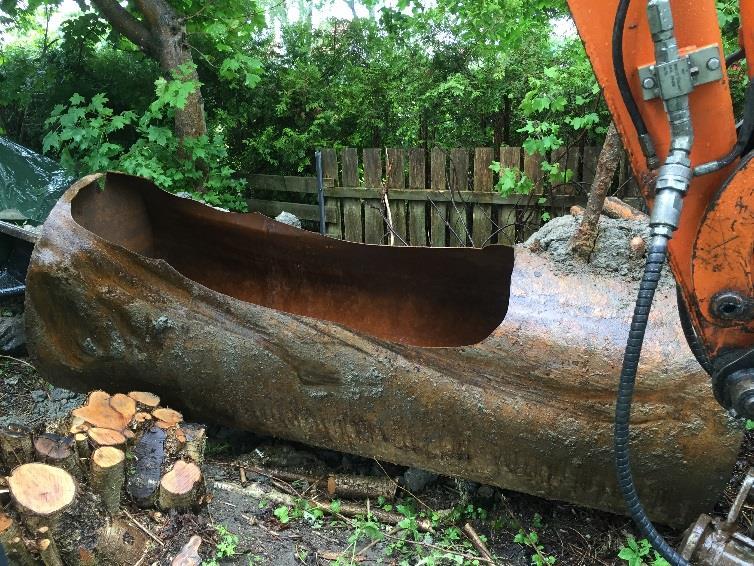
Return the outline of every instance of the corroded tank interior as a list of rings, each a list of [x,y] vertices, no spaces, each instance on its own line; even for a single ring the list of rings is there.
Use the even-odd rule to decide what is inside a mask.
[[[110,172],[102,189],[95,182],[81,190],[72,202],[72,216],[78,224],[107,241],[141,255],[164,260],[183,275],[217,292],[248,302],[290,313],[338,323],[375,337],[408,345],[445,347],[469,345],[483,340],[502,322],[508,307],[513,249],[506,246],[490,246],[483,249],[395,247],[349,243],[287,226],[259,214],[228,213],[163,191],[147,180]]]

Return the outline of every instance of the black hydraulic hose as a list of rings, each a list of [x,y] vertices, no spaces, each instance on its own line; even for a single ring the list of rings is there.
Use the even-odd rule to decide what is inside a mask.
[[[630,87],[625,70],[623,47],[624,32],[627,15],[631,0],[620,0],[617,10],[612,33],[612,61],[617,83],[623,102],[627,109],[634,127],[639,137],[647,159],[653,169],[657,158],[651,145],[646,124],[639,110]]]
[[[727,56],[725,61],[726,63],[726,67],[729,67],[734,64],[742,60],[746,57],[746,53],[743,49],[739,49],[739,50]]]
[[[703,345],[700,341],[694,329],[684,300],[681,291],[680,286],[677,285],[676,289],[677,295],[677,305],[679,313],[679,317],[682,329],[687,342],[695,358],[708,375],[712,375],[713,368],[706,351]]]
[[[687,561],[668,544],[653,525],[641,503],[635,487],[630,464],[629,429],[632,399],[639,361],[652,303],[667,256],[667,239],[663,236],[655,236],[650,245],[645,268],[634,310],[629,337],[625,351],[618,392],[614,428],[614,441],[615,461],[618,483],[631,516],[642,533],[654,548],[673,566],[689,566]]]

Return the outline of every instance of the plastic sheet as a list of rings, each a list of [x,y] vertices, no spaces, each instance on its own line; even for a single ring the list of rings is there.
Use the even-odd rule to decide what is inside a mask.
[[[25,221],[34,224],[40,224],[44,222],[52,208],[63,193],[73,183],[73,177],[56,162],[32,151],[5,138],[0,137],[0,220]]]

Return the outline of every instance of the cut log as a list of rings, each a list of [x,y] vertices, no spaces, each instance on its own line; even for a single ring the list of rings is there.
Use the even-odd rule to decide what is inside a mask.
[[[58,551],[56,546],[52,540],[48,538],[45,538],[37,541],[37,546],[41,559],[45,566],[63,566],[63,562]]]
[[[159,505],[161,509],[166,510],[174,509],[183,510],[194,508],[198,506],[203,486],[202,474],[200,468],[192,462],[186,462],[182,460],[178,460],[169,472],[164,475],[160,482],[159,497]]]
[[[114,515],[118,510],[125,478],[125,455],[123,451],[113,447],[106,446],[96,449],[92,455],[90,483],[93,491],[100,496],[107,511],[110,515]]]
[[[93,447],[103,447],[107,446],[119,448],[125,448],[127,440],[125,436],[120,432],[114,430],[95,427],[88,430],[87,434],[91,442]]]
[[[107,393],[103,391],[94,391],[89,395],[86,405],[77,409],[72,412],[73,416],[79,417],[92,426],[120,431],[127,427],[135,413],[135,402],[130,398],[123,396],[134,404],[134,410],[130,415],[126,413],[122,412],[111,405],[111,396]],[[124,404],[120,398],[116,403],[122,410]]]
[[[564,258],[519,247],[509,293],[507,277],[497,266],[510,256],[494,245],[481,250],[366,246],[309,235],[253,215],[233,216],[159,191],[146,181],[111,174],[102,192],[93,176],[74,185],[53,210],[35,247],[27,277],[26,316],[28,348],[35,365],[48,381],[80,392],[102,386],[103,375],[114,390],[146,389],[179,406],[192,418],[464,478],[486,484],[621,513],[626,509],[615,480],[612,445],[615,390],[638,286],[634,272],[621,275],[563,266]],[[685,526],[714,504],[734,466],[743,432],[714,401],[709,380],[688,349],[678,318],[674,287],[670,278],[660,286],[651,315],[634,396],[631,457],[638,491],[646,494],[647,511],[656,521]],[[631,230],[618,248],[628,253]],[[314,263],[304,263],[298,250],[305,250]],[[82,357],[81,344],[91,345]]]
[[[0,429],[0,454],[7,468],[11,469],[16,466],[34,461],[34,450],[31,432],[26,426],[14,423]]]
[[[185,445],[183,449],[184,455],[201,467],[204,461],[204,455],[206,444],[206,428],[202,425],[191,423],[181,423],[180,430],[184,436]]]
[[[11,565],[26,566],[35,566],[37,562],[25,543],[23,538],[23,534],[20,528],[11,516],[0,512],[0,546],[2,546]]]
[[[166,408],[159,408],[152,411],[152,416],[158,421],[158,425],[164,428],[168,428],[177,425],[183,421],[183,417],[181,413],[172,409]],[[159,424],[163,422],[165,426]]]
[[[165,431],[157,427],[153,427],[144,433],[137,441],[133,450],[134,458],[129,461],[129,471],[127,483],[127,492],[136,504],[145,508],[153,506],[157,496],[162,470],[163,462],[165,458],[165,445],[166,435]]]
[[[647,214],[635,208],[616,197],[607,197],[604,203],[603,214],[611,218],[618,219],[622,219],[634,221],[646,222],[648,218]]]
[[[35,452],[37,461],[59,467],[65,470],[77,479],[82,479],[82,471],[80,465],[75,441],[72,437],[49,433],[44,433],[37,437],[34,442]]]
[[[158,407],[160,403],[160,399],[158,396],[148,392],[132,391],[127,395],[136,401],[137,405],[140,409],[146,408],[153,409]]]
[[[89,444],[89,436],[85,432],[75,433],[74,440],[76,444],[76,449],[80,459],[86,459],[90,457],[91,450]]]
[[[44,526],[53,527],[61,514],[74,500],[76,492],[76,485],[71,475],[63,469],[40,463],[29,463],[15,468],[9,479],[9,487],[13,503],[30,529],[35,530]]]

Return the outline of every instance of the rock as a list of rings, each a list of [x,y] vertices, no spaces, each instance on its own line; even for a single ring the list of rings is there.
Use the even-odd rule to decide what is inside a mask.
[[[402,481],[405,488],[410,492],[416,494],[420,493],[430,484],[437,480],[439,476],[438,474],[417,468],[408,468],[403,476]]]
[[[26,342],[23,313],[7,317],[0,317],[0,353],[6,355],[15,356],[24,355],[26,352]]]
[[[302,228],[302,225],[300,219],[291,213],[283,211],[275,218],[276,221],[298,228]]]
[[[46,392],[41,390],[35,390],[31,392],[32,399],[37,403],[45,401],[48,397]]]

